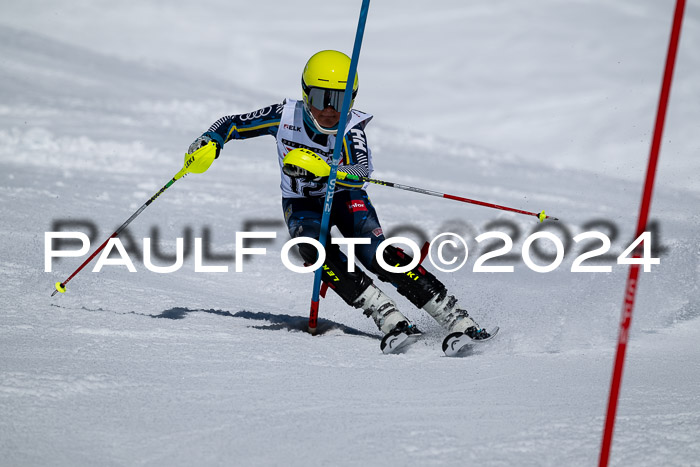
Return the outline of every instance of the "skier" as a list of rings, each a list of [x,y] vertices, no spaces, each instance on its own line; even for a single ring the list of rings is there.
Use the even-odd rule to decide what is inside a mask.
[[[247,114],[225,116],[218,120],[189,146],[188,155],[213,142],[217,152],[230,140],[270,135],[275,137],[281,172],[282,208],[291,238],[303,236],[319,239],[326,184],[325,180],[286,170],[282,162],[286,154],[296,148],[306,148],[330,162],[338,131],[340,113],[350,67],[350,58],[341,52],[326,50],[317,53],[309,59],[302,73],[302,101],[287,99],[280,104],[272,105]],[[377,264],[375,253],[384,236],[375,210],[361,182],[337,180],[330,218],[330,226],[335,225],[345,237],[370,239],[370,244],[355,245],[356,256],[362,265],[382,281],[391,283],[404,296],[416,306],[425,310],[450,333],[463,333],[473,340],[487,339],[491,334],[479,327],[464,309],[457,306],[457,300],[436,277],[419,264],[407,273],[388,272]],[[382,333],[421,334],[416,326],[398,310],[395,302],[373,283],[372,279],[358,267],[348,273],[348,258],[338,247],[329,241],[321,279],[348,304],[364,310],[365,315],[372,318]],[[351,108],[345,128],[340,131],[343,139],[340,171],[368,178],[373,170],[371,151],[366,140],[365,128],[373,116],[352,108],[358,89],[358,78],[356,73],[353,86]],[[405,267],[413,258],[393,245],[383,251],[386,264]],[[309,244],[299,244],[299,252],[306,263],[313,264],[317,258],[317,250]]]

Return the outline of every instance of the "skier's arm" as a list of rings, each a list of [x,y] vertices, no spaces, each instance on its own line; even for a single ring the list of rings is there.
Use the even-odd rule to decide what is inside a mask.
[[[342,167],[339,169],[346,173],[356,175],[360,177],[369,177],[371,172],[369,159],[371,154],[370,150],[367,144],[367,139],[364,130],[364,124],[360,123],[349,131],[344,138],[342,152],[343,156]],[[358,188],[363,188],[364,182],[354,182],[346,180],[336,182],[340,185],[347,187]]]
[[[265,135],[271,135],[276,136],[279,125],[283,104],[276,104],[245,114],[233,115],[225,116],[214,122],[208,130],[197,140],[215,141],[221,148],[227,142],[233,139],[245,139]]]

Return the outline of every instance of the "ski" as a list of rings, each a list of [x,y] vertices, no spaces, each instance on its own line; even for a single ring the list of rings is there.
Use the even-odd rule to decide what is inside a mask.
[[[403,331],[393,331],[383,336],[380,346],[381,349],[384,354],[391,354],[400,352],[419,340],[422,335],[421,333],[415,333],[409,334]]]
[[[484,339],[475,340],[463,333],[452,333],[445,337],[442,344],[442,349],[446,356],[451,357],[459,356],[467,354],[475,346],[489,341],[495,337],[499,330],[499,326],[490,331],[490,336]]]

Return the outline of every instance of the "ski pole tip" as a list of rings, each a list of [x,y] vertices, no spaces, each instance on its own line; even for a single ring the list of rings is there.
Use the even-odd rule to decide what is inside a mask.
[[[547,216],[544,210],[537,216],[540,222],[542,222],[546,219],[554,220],[555,221],[559,221],[559,219],[555,217],[549,216]]]
[[[55,285],[55,289],[53,293],[52,294],[53,297],[57,292],[64,293],[66,292],[66,288],[64,284],[60,282],[56,282]]]

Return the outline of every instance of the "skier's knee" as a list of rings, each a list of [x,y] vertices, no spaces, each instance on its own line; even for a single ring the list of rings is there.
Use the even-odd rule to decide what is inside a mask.
[[[298,249],[300,254],[305,263],[310,264],[314,264],[318,257],[318,251],[316,247],[311,244],[307,243],[298,243]]]
[[[356,266],[354,272],[349,272],[348,261],[347,257],[341,252],[337,244],[330,244],[326,251],[326,259],[323,264],[321,277],[323,282],[336,292],[346,303],[353,306],[358,297],[372,284],[372,280],[367,275],[367,274]],[[300,243],[298,247],[303,260],[308,264],[314,264],[318,257],[318,251],[313,245],[306,243]]]
[[[354,306],[357,299],[373,282],[366,273],[356,267],[354,272],[349,272],[347,260],[344,256],[338,255],[330,255],[323,266],[322,277],[323,282],[327,284],[331,288],[348,304]]]

